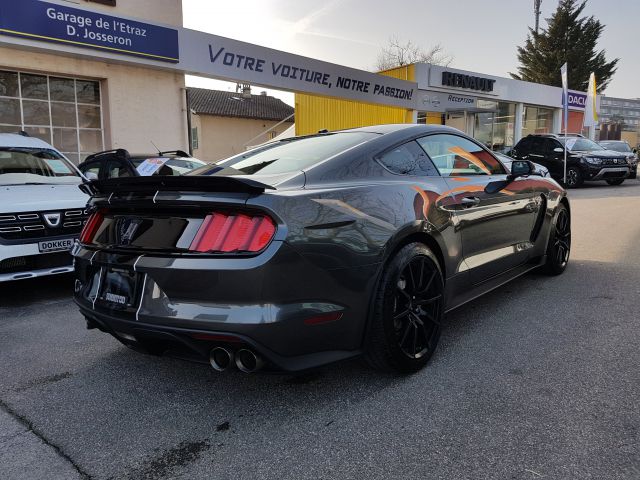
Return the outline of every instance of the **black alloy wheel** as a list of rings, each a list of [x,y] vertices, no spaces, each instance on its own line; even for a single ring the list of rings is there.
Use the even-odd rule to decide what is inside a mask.
[[[424,244],[414,243],[403,247],[389,263],[384,272],[376,298],[367,353],[367,359],[371,365],[378,369],[410,373],[421,369],[427,362],[435,350],[440,336],[444,307],[444,284],[438,261],[431,251]]]
[[[571,229],[569,212],[563,203],[558,206],[558,211],[549,239],[549,243],[547,249],[547,260],[545,265],[547,273],[554,275],[558,275],[564,272],[569,260],[571,244]]]
[[[624,179],[607,179],[606,181],[609,185],[618,186],[616,185],[621,185],[624,181],[626,179],[622,178]]]
[[[575,188],[580,186],[583,182],[582,175],[580,171],[577,167],[568,167],[566,173],[566,188]]]

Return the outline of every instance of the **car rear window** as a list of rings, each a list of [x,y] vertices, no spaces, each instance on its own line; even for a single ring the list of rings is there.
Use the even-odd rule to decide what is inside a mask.
[[[259,149],[254,153],[250,151],[218,162],[192,171],[187,175],[252,175],[256,174],[263,175],[279,174],[300,171],[378,136],[378,134],[369,132],[341,132],[335,133],[318,135],[284,142]]]

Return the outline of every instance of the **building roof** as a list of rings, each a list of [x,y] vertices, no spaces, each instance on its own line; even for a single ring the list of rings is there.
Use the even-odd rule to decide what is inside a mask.
[[[199,114],[264,120],[281,121],[294,113],[294,108],[275,97],[264,95],[252,95],[248,98],[243,97],[242,93],[196,88],[187,88],[192,110]]]

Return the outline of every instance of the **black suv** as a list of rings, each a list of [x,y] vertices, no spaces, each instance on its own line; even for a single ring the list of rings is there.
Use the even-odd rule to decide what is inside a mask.
[[[567,155],[566,186],[571,188],[580,186],[584,181],[591,181],[604,180],[611,185],[621,185],[631,174],[632,166],[624,154],[606,149],[594,142],[579,135],[571,135],[566,138]],[[552,134],[535,134],[521,139],[512,150],[511,156],[517,159],[524,159],[533,161],[546,167],[554,179],[562,182],[564,175],[564,156],[565,140],[564,136]]]
[[[118,149],[95,153],[89,156],[77,167],[88,179],[104,179],[118,177],[144,176],[153,174],[160,175],[181,175],[207,164],[180,150],[137,155],[131,155],[126,149]],[[154,161],[155,167],[140,173],[139,168],[143,163]]]

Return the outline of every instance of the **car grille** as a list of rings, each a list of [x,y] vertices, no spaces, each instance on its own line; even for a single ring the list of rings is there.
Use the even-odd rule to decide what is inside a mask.
[[[626,158],[622,157],[618,158],[600,158],[601,162],[602,162],[601,165],[606,166],[627,166],[628,164]]]
[[[43,239],[66,235],[78,235],[82,228],[88,217],[88,213],[86,209],[69,209],[56,211],[34,212],[4,213],[0,214],[0,238],[8,240],[35,239]],[[57,226],[52,226],[45,220],[45,214],[60,213],[60,219]]]
[[[0,261],[0,274],[4,274],[53,268],[71,266],[72,264],[72,257],[68,251],[37,255],[26,256],[10,258]]]

